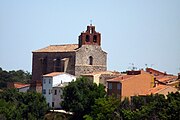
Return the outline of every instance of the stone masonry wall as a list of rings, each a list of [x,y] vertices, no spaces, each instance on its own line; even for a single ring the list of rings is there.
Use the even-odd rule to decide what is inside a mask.
[[[107,57],[107,53],[102,50],[100,46],[96,45],[84,45],[76,51],[76,55],[75,68],[75,75],[78,76],[82,74],[90,73],[100,71],[106,71],[107,69],[106,63]],[[90,59],[88,58],[92,57],[92,66],[90,63]]]

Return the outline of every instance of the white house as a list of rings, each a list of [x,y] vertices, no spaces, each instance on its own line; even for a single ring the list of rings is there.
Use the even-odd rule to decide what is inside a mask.
[[[61,72],[53,72],[45,75],[43,75],[42,88],[42,92],[49,106],[55,108],[61,108],[60,103],[63,100],[61,96],[62,96],[62,90],[67,84],[68,86],[68,83],[74,80],[76,80],[76,77],[67,73]]]

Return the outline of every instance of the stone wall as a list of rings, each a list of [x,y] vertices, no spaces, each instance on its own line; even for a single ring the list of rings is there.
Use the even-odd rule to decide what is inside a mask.
[[[85,74],[99,71],[106,71],[107,69],[106,63],[107,57],[107,53],[102,50],[100,46],[96,45],[84,45],[76,51],[76,55],[75,68],[75,75],[78,76],[81,74]],[[90,56],[92,59],[92,65],[90,61],[90,60]]]

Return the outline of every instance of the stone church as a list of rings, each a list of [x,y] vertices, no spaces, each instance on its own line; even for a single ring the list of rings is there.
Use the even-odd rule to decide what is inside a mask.
[[[101,34],[95,30],[95,26],[91,25],[87,26],[87,30],[86,31],[81,33],[79,37],[78,44],[73,44],[55,45],[51,45],[41,49],[33,51],[32,69],[32,73],[31,90],[35,90],[40,92],[42,87],[42,75],[53,72],[65,72],[76,76],[80,76],[82,74],[93,73],[91,72],[106,71],[107,69],[107,53],[101,49]]]

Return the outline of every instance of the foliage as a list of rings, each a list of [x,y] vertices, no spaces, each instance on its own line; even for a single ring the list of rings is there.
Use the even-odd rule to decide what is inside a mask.
[[[167,99],[163,96],[165,95],[157,95],[159,94],[154,95],[140,96],[135,96],[128,102],[127,103],[127,99],[123,100],[118,108],[116,112],[117,113],[114,118],[116,119],[135,120],[143,119],[148,120],[153,120],[151,119],[157,120],[164,119],[162,120],[167,120],[171,119],[175,120],[179,120],[180,116],[180,93],[178,92],[174,93],[172,93],[168,94]]]
[[[86,78],[78,78],[77,80],[72,82],[66,87],[65,88],[63,92],[64,100],[62,103],[63,110],[64,109],[68,111],[74,112],[74,116],[73,117],[77,119],[82,119],[85,114],[88,114],[92,111],[91,106],[94,105],[95,101],[95,99],[102,98],[106,95],[105,94],[104,86],[100,84],[98,87],[95,83]]]
[[[94,120],[92,119],[99,120],[106,120],[113,119],[114,115],[113,114],[115,110],[118,106],[120,102],[121,101],[117,99],[112,97],[108,97],[104,98],[100,98],[95,100],[95,104],[92,106],[92,110],[90,114],[89,115],[85,115],[84,118],[87,120]]]
[[[0,88],[5,88],[7,86],[7,82],[18,82],[25,83],[29,83],[29,81],[31,78],[32,77],[30,73],[26,71],[26,72],[22,70],[20,70],[14,71],[16,70],[9,71],[3,70],[0,66]]]
[[[24,93],[16,91],[18,90],[12,89],[8,89],[0,93],[0,114],[4,117],[9,120],[13,120],[30,119],[43,119],[44,116],[48,109],[48,107],[46,103],[45,99],[42,95],[38,93],[32,92]]]

